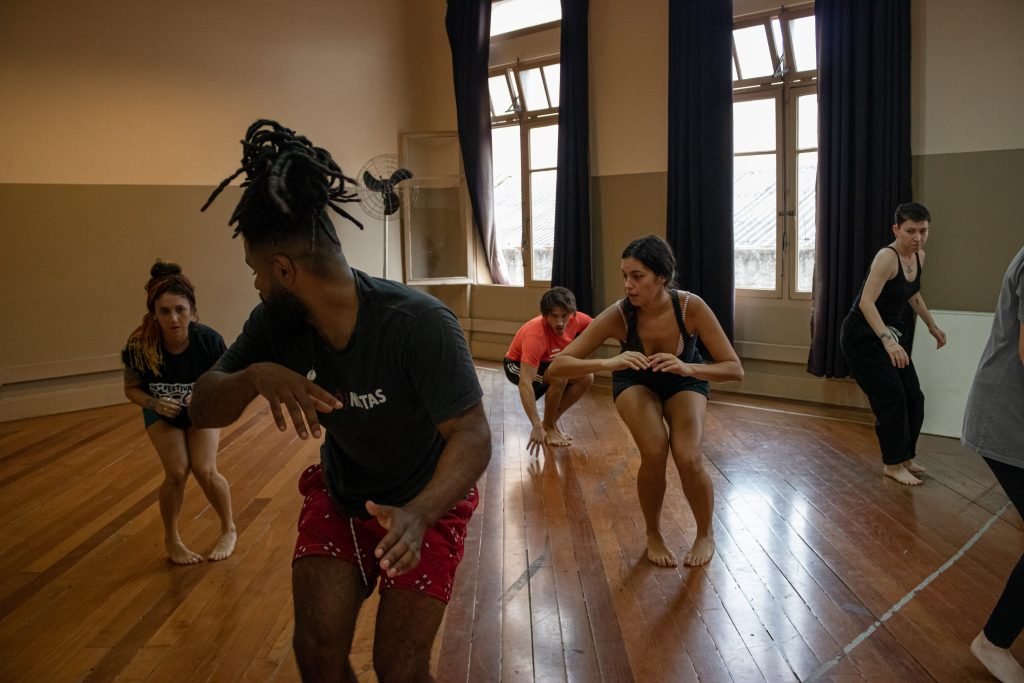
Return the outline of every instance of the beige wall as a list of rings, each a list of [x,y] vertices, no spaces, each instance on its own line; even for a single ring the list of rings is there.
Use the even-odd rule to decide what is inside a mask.
[[[913,60],[912,65],[912,133],[914,197],[929,207],[933,217],[923,293],[933,309],[993,312],[1003,271],[1024,241],[1024,131],[1020,112],[1024,111],[1024,54],[1019,33],[1024,23],[1024,4],[1018,0],[988,0],[974,4],[945,0],[919,0],[912,3]]]
[[[455,127],[443,2],[300,0],[289,5],[256,1],[145,3],[112,0],[84,3],[13,0],[0,4],[0,125],[8,132],[0,144],[0,197],[5,245],[0,254],[0,419],[11,416],[12,396],[22,401],[36,378],[50,391],[75,393],[65,405],[88,405],[89,393],[117,396],[111,385],[119,376],[117,352],[144,311],[143,286],[154,258],[177,259],[197,285],[201,317],[232,340],[256,299],[238,242],[225,222],[239,194],[231,189],[204,215],[197,211],[214,185],[237,168],[245,128],[258,117],[276,118],[329,150],[351,176],[374,154],[397,152],[400,131]],[[383,238],[380,223],[351,208],[368,225],[365,233],[336,220],[351,263],[372,273],[381,272]],[[100,385],[86,386],[80,378],[62,385],[58,378],[85,372]],[[393,226],[391,264],[399,263],[397,226]]]
[[[973,5],[956,1],[912,0],[912,142],[915,197],[933,208],[935,229],[929,249],[925,296],[933,308],[990,311],[998,278],[1024,235],[1019,187],[1024,174],[1022,154],[1024,127],[1018,124],[1024,90],[1008,80],[1022,72],[1024,53],[1013,31],[1024,23],[1024,4],[1014,0],[995,0]],[[619,296],[618,254],[630,239],[649,232],[664,234],[667,181],[667,3],[651,0],[633,3],[592,0],[590,22],[592,201],[595,301],[599,309]],[[810,302],[741,297],[737,299],[736,343],[750,370],[744,384],[749,391],[863,406],[862,395],[848,382],[821,381],[803,372],[810,336]],[[734,0],[735,16],[775,9],[779,3],[767,0]],[[490,332],[478,349],[486,352],[500,346]],[[535,292],[523,292],[522,297],[533,299]],[[474,318],[485,313],[474,306]]]
[[[1024,3],[1019,0],[985,0],[975,3],[966,3],[959,0],[915,0],[911,3],[913,52],[912,71],[912,146],[915,156],[1024,148],[1024,126],[1020,121],[1024,108],[1024,50],[1020,31],[1024,25]]]
[[[275,4],[186,0],[164,6],[113,0],[78,5],[13,0],[0,4],[0,122],[9,133],[0,144],[0,199],[6,248],[0,251],[0,381],[90,372],[116,382],[116,352],[142,313],[142,288],[150,262],[157,256],[180,260],[199,288],[202,317],[232,339],[255,299],[237,242],[225,224],[238,190],[231,190],[205,215],[196,211],[213,185],[236,167],[243,130],[255,117],[276,117],[333,151],[343,168],[353,174],[373,154],[396,151],[400,132],[454,130],[455,114],[443,0],[365,2],[302,0],[283,10]],[[1019,210],[1024,128],[1018,124],[1024,90],[1005,80],[1021,72],[1021,51],[1011,29],[1023,24],[1024,5],[1015,0],[986,0],[981,6],[943,0],[913,0],[913,140],[915,194],[936,213],[925,294],[933,308],[986,309],[992,282],[1023,233]],[[630,238],[664,231],[666,194],[667,84],[667,2],[592,0],[590,33],[593,231],[597,308],[610,304],[619,294],[618,254]],[[773,372],[789,387],[803,383],[799,363],[808,342],[808,303],[740,298],[738,303],[737,346],[766,378],[759,386],[771,388]],[[487,354],[499,352],[510,337],[503,330],[519,324],[535,311],[540,290],[449,287],[436,290],[467,321],[486,321],[474,335]],[[364,233],[339,222],[347,253],[357,268],[380,272],[382,234],[370,218]],[[736,15],[774,8],[767,0],[734,0]],[[26,389],[24,383],[0,387],[0,420],[6,397]],[[397,226],[392,226],[391,263],[398,264]],[[551,40],[540,40],[533,50],[548,50]],[[39,382],[52,390],[59,380]]]

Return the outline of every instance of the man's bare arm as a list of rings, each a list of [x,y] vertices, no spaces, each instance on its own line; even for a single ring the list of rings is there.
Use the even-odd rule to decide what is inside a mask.
[[[189,407],[189,415],[193,425],[199,428],[213,428],[227,426],[235,421],[258,394],[251,376],[253,365],[232,374],[216,370],[210,370],[203,374],[195,383]]]
[[[381,568],[391,577],[410,571],[419,563],[423,534],[456,503],[465,496],[487,467],[491,454],[491,442],[490,431],[482,405],[478,402],[464,413],[441,424],[438,429],[447,441],[430,482],[413,500],[401,507],[386,506],[367,501],[366,508],[389,531],[375,549],[375,555],[380,561]]]
[[[196,382],[189,411],[193,423],[198,427],[221,427],[233,423],[258,394],[267,399],[276,424],[281,432],[287,429],[284,411],[288,412],[297,433],[303,439],[308,438],[310,431],[316,438],[322,434],[316,411],[327,412],[343,407],[338,399],[302,375],[276,363],[255,363],[235,373],[227,373],[215,370],[208,371]]]

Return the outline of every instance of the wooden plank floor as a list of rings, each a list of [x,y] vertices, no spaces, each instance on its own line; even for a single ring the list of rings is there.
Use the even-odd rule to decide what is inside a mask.
[[[639,456],[605,389],[595,387],[563,421],[575,444],[530,459],[525,448],[530,430],[515,390],[494,364],[481,364],[479,372],[494,440],[493,459],[481,483],[482,502],[473,520],[453,599],[435,647],[434,670],[441,681],[610,681],[795,681],[799,680],[950,681],[989,680],[967,651],[1024,546],[1024,524],[1013,510],[1005,511],[968,551],[843,657],[843,650],[951,558],[1007,503],[986,467],[951,439],[922,437],[920,462],[930,467],[924,486],[909,489],[881,477],[874,435],[864,413],[716,393],[706,419],[706,462],[716,487],[715,524],[718,552],[707,568],[658,569],[643,561],[644,527],[634,488]],[[230,560],[187,568],[170,566],[163,558],[157,493],[162,473],[135,407],[126,405],[0,424],[0,681],[297,681],[298,674],[291,651],[290,560],[300,499],[294,485],[302,468],[318,459],[318,445],[277,432],[264,405],[254,403],[239,422],[223,431],[219,464],[231,484],[239,533],[238,550]],[[183,537],[195,550],[208,551],[217,538],[217,518],[191,481],[182,515]],[[694,533],[694,523],[672,469],[664,514],[667,539],[681,557]],[[375,681],[371,663],[373,599],[361,616],[352,658],[361,681]],[[1024,662],[1024,642],[1013,651]]]

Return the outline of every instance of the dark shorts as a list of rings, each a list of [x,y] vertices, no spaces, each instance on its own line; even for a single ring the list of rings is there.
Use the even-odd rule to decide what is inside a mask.
[[[631,386],[640,385],[651,389],[659,398],[663,402],[681,391],[692,391],[700,394],[707,398],[710,393],[710,387],[708,381],[690,377],[686,377],[667,372],[653,372],[649,370],[620,370],[613,372],[613,400],[617,398],[620,393]]]
[[[550,385],[544,381],[543,376],[550,365],[550,362],[542,362],[538,368],[537,374],[532,384],[536,400],[540,398],[549,390]],[[521,365],[520,361],[515,361],[505,357],[503,364],[506,376],[510,382],[518,386],[520,377],[520,371]]]
[[[382,573],[374,555],[374,549],[387,532],[375,519],[350,518],[339,512],[330,499],[322,477],[322,465],[316,464],[306,469],[299,479],[299,490],[305,497],[298,523],[298,533],[293,562],[308,556],[333,557],[361,568],[370,587],[380,579],[379,590],[382,594],[385,589],[406,589],[424,593],[447,603],[451,597],[454,575],[463,555],[468,523],[478,503],[478,494],[475,487],[424,533],[420,563],[410,571],[392,578]]]
[[[187,429],[191,426],[191,422],[187,415],[179,415],[173,422],[162,417],[153,410],[144,407],[142,411],[145,428],[147,429],[156,422],[163,421],[173,427],[181,429]]]

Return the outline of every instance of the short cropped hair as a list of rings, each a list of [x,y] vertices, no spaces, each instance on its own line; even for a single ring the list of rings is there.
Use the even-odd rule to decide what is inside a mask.
[[[930,221],[931,217],[929,212],[926,207],[918,203],[911,202],[901,204],[897,206],[895,212],[894,223],[898,226],[907,221]]]

